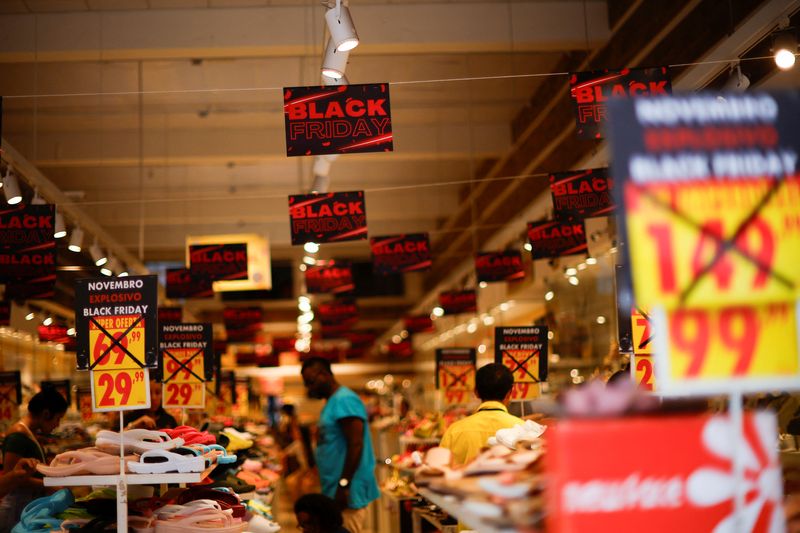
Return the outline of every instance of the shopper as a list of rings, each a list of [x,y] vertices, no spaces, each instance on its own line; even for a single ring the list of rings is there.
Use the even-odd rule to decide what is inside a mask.
[[[177,421],[173,416],[166,412],[162,405],[162,384],[157,380],[150,379],[150,408],[145,410],[132,411],[130,415],[125,417],[126,429],[135,429],[139,428],[150,429],[171,429],[177,427]]]
[[[452,451],[454,465],[464,464],[474,458],[487,443],[488,439],[500,429],[513,427],[518,424],[524,424],[523,420],[508,413],[506,405],[513,386],[514,380],[512,372],[502,364],[490,363],[480,368],[476,373],[476,395],[482,402],[475,413],[465,419],[455,422],[447,429],[439,445]]]
[[[50,434],[60,423],[68,407],[66,399],[54,389],[45,389],[33,396],[29,402],[26,415],[10,427],[3,443],[3,476],[11,475],[17,468],[18,463],[24,459],[33,459],[40,462],[46,462],[45,452],[36,435]],[[41,478],[28,476],[19,487],[5,495],[0,503],[0,531],[9,531],[19,520],[21,511],[30,501],[45,494],[45,490]],[[21,466],[27,468],[27,462]]]
[[[322,494],[308,494],[299,498],[294,505],[294,511],[300,530],[304,533],[352,533],[343,526],[343,519],[342,514],[335,501]]]
[[[380,496],[374,470],[375,459],[367,421],[367,415],[364,403],[353,391],[337,382],[333,375],[329,361],[314,356],[303,363],[301,375],[309,397],[327,400],[318,421],[319,431],[316,459],[323,494],[333,499],[343,512],[344,525],[352,533],[361,533],[366,516],[366,506]]]

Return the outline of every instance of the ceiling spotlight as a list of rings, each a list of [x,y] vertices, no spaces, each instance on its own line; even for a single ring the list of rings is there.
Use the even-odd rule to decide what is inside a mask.
[[[328,159],[321,156],[316,156],[313,164],[312,171],[315,177],[319,176],[322,177],[328,177],[330,173],[330,170],[332,162]]]
[[[328,76],[322,75],[322,81],[324,86],[340,86],[349,85],[350,83],[346,75],[344,75],[339,78],[332,78]]]
[[[586,261],[584,262],[588,265],[594,265],[597,263],[597,259],[594,257],[587,257]]]
[[[530,242],[526,242],[523,246],[524,249],[529,252],[532,251],[532,246]]]
[[[49,316],[45,318],[42,323],[45,326],[50,326],[53,322],[53,318]]]
[[[298,325],[298,331],[301,333],[310,333],[313,329],[311,324],[309,323],[303,323]]]
[[[341,0],[336,0],[336,6],[328,10],[325,15],[326,22],[333,42],[336,49],[341,52],[349,51],[358,46],[359,40],[348,7],[341,5]]]
[[[313,183],[310,192],[315,194],[320,193],[327,193],[329,189],[330,183],[330,177],[327,175],[323,175],[315,174]],[[316,161],[315,164],[316,167]]]
[[[105,276],[112,276],[113,274],[113,272],[108,268],[104,266],[100,270],[101,274]]]
[[[329,39],[326,48],[321,70],[323,76],[335,79],[339,79],[344,76],[348,61],[349,51],[340,51],[335,48],[333,39]]]
[[[75,336],[76,334],[76,330],[74,327],[70,327],[69,329],[68,327],[67,334],[69,336]]]
[[[3,189],[8,205],[14,205],[18,204],[22,201],[22,197],[16,175],[9,169],[7,172],[3,181]]]
[[[302,312],[308,312],[312,310],[310,303],[306,302],[300,302],[298,305],[298,309]]]
[[[313,242],[306,242],[304,245],[304,249],[307,253],[312,254],[316,254],[319,250],[319,246],[317,243]]]
[[[437,306],[433,308],[432,313],[434,315],[438,317],[440,317],[444,315],[444,309],[441,307]]]
[[[77,253],[82,251],[82,243],[84,234],[81,228],[76,226],[73,230],[70,239],[68,247],[69,250]]]
[[[479,284],[479,288],[483,289],[488,287],[488,283],[484,281],[481,281]]]
[[[314,313],[310,311],[309,312],[305,312],[302,314],[298,316],[297,322],[301,324],[308,323],[312,322],[314,318]]]
[[[793,28],[788,28],[778,31],[773,34],[773,42],[772,51],[774,55],[774,60],[777,66],[782,70],[787,70],[793,67],[795,63],[798,43],[797,40],[796,30]]]
[[[606,323],[606,317],[602,315],[598,315],[596,318],[596,323],[602,325]]]
[[[579,284],[579,280],[576,276],[572,276],[568,278],[569,283],[574,286],[580,285]]]
[[[741,66],[737,64],[735,67],[732,67],[729,77],[722,89],[724,91],[736,92],[737,91],[745,91],[750,85],[750,79],[742,73]]]
[[[55,219],[55,223],[54,236],[56,239],[65,237],[67,234],[66,227],[63,216],[56,208]]]
[[[554,291],[550,290],[545,293],[544,297],[546,301],[550,301],[553,300],[554,296]]]
[[[25,319],[26,321],[30,321],[34,319],[35,318],[35,314],[32,310],[25,315]]]
[[[573,267],[570,267],[565,269],[565,275],[569,277],[570,276],[575,276],[577,273],[577,269]]]
[[[31,201],[31,205],[44,205],[47,203],[45,199],[39,195],[38,190],[34,190],[34,196]]]
[[[99,267],[102,266],[108,262],[108,258],[106,256],[102,251],[96,241],[90,246],[89,251],[91,256],[95,263],[95,265]]]
[[[122,270],[118,275],[118,277],[128,277],[129,275],[126,268],[123,265]]]
[[[308,256],[304,256],[302,261],[308,265],[316,265],[316,259],[315,259],[312,257]]]

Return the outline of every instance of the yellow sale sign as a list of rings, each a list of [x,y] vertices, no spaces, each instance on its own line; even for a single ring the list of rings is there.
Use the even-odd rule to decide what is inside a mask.
[[[141,369],[139,365],[131,357],[135,357],[140,362],[145,362],[145,318],[140,315],[128,315],[122,316],[98,317],[89,322],[90,365],[93,370],[100,370]]]
[[[457,365],[451,364],[440,366],[438,379],[440,388],[444,390],[444,400],[447,405],[466,403],[470,401],[475,387],[475,364],[463,364]]]
[[[718,309],[684,308],[666,312],[656,312],[653,316],[656,329],[668,333],[656,339],[657,352],[670,355],[658,360],[659,383],[664,382],[664,387],[676,392],[690,392],[695,389],[710,392],[724,392],[739,381],[743,390],[759,390],[765,388],[795,388],[800,374],[800,361],[797,330],[798,320],[796,304],[779,302],[761,305],[727,307]]]
[[[637,185],[633,183],[625,184],[625,206],[634,284],[637,304],[647,307],[659,305],[671,310],[680,307],[716,307],[793,300],[800,294],[800,180],[787,178],[776,185],[765,179],[693,182],[688,184]]]
[[[189,348],[171,348],[167,350],[162,350],[163,356],[164,380],[164,390],[162,405],[168,408],[205,408],[204,362],[203,349]]]
[[[133,410],[144,409],[150,407],[149,378],[149,372],[145,367],[140,369],[108,370],[91,370],[92,404],[94,412]]]
[[[652,357],[654,344],[653,339],[653,330],[650,315],[640,310],[634,310],[631,315],[632,339],[634,353],[632,361],[635,377],[635,381],[642,390],[655,391],[655,381],[653,361]]]

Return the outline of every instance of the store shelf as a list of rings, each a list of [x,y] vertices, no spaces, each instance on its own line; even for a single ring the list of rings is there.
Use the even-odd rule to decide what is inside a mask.
[[[482,533],[514,533],[516,529],[510,528],[498,528],[486,523],[482,518],[470,512],[467,507],[453,496],[447,496],[436,493],[428,489],[420,488],[418,493],[429,501],[434,504],[466,526]]]
[[[126,485],[170,484],[197,483],[203,481],[216,466],[216,463],[202,472],[186,473],[144,474],[125,474]],[[60,487],[73,486],[117,486],[121,475],[81,475],[79,476],[53,477],[44,477],[44,486],[56,486]]]

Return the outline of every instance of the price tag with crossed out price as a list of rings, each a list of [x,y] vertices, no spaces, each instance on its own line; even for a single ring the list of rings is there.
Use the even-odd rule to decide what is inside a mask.
[[[136,362],[144,360],[144,317],[131,315],[93,318],[89,323],[90,360],[93,410],[97,412],[144,409],[150,407],[149,380],[149,372]]]
[[[633,350],[634,352],[632,362],[635,374],[635,381],[642,390],[655,391],[655,380],[653,362],[653,330],[649,314],[639,309],[634,309],[631,315],[631,325]]]
[[[439,369],[439,383],[444,392],[445,404],[450,405],[466,403],[471,399],[471,395],[475,385],[475,366],[472,364],[464,364],[462,365],[442,365]]]
[[[163,406],[169,408],[205,408],[204,361],[202,348],[198,349],[192,348],[172,348],[162,350],[164,366],[164,383]]]
[[[540,396],[539,380],[535,376],[539,371],[539,358],[541,354],[527,350],[504,350],[502,364],[511,370],[514,375],[514,383],[510,396],[510,400],[523,400],[536,398]]]

